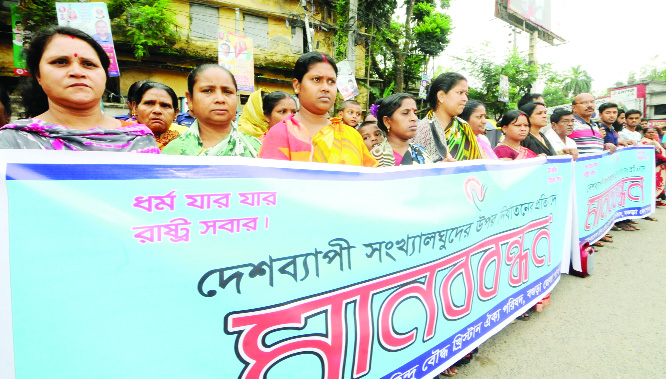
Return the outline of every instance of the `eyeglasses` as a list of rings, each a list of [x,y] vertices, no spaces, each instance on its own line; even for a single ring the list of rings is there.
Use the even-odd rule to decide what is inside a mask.
[[[585,105],[589,104],[590,105],[594,104],[596,102],[593,100],[589,101],[585,101],[577,103],[574,104],[577,105]]]

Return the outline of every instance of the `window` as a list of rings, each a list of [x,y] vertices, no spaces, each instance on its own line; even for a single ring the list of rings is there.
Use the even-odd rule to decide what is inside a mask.
[[[246,37],[252,38],[253,42],[253,46],[266,49],[268,48],[268,19],[264,17],[260,17],[246,14],[244,17],[244,32]]]
[[[190,4],[190,36],[193,37],[209,39],[217,39],[217,35],[219,28],[219,21],[218,8],[205,5],[195,4]]]
[[[291,26],[292,42],[292,53],[303,54],[304,38],[303,28],[301,27]]]
[[[656,115],[666,115],[666,104],[660,104],[654,106],[654,112],[652,112]]]

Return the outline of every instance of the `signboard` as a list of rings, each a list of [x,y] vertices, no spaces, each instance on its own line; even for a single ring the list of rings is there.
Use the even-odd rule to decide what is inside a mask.
[[[499,89],[499,93],[498,100],[501,102],[509,102],[509,85],[508,76],[504,75],[500,75]]]
[[[609,91],[611,99],[618,102],[624,106],[624,110],[636,109],[642,112],[643,116],[645,115],[645,108],[646,86],[645,84],[632,85],[634,86],[616,88]]]
[[[658,128],[662,128],[666,127],[666,120],[662,120],[648,120],[648,127],[650,128],[654,127]]]
[[[50,377],[87,378],[93,371],[96,378],[143,377],[174,377],[287,378],[305,372],[308,378],[432,378],[515,319],[551,291],[570,264],[572,164],[570,157],[540,158],[510,162],[486,160],[378,169],[229,157],[199,159],[116,153],[95,153],[0,150],[0,336],[0,378],[43,378],[46,367]],[[369,210],[363,196],[346,196],[344,201],[328,201],[348,192],[351,185],[356,193],[371,193],[378,204],[392,204]],[[447,197],[431,189],[447,188]]]
[[[431,78],[428,74],[423,74],[420,86],[419,93],[419,98],[422,99],[427,99],[427,94],[428,86],[429,86],[431,82]]]
[[[102,2],[86,3],[65,3],[57,2],[55,4],[58,21],[58,25],[72,27],[83,31],[91,36],[94,40],[98,42],[110,58],[109,76],[113,77],[120,75],[118,66],[107,8],[107,4]]]
[[[554,46],[556,41],[565,42],[560,33],[566,29],[562,25],[562,21],[567,15],[566,10],[568,9],[563,0],[554,1],[550,0],[495,0],[495,16],[513,26],[529,33],[537,31],[538,38]]]
[[[343,60],[337,64],[338,69],[337,86],[339,91],[343,97],[344,100],[349,100],[360,94],[356,81],[353,68],[348,60]]]
[[[239,91],[254,92],[254,72],[253,43],[252,39],[247,37],[228,33],[221,31],[218,34],[218,63],[229,70],[235,77]]]
[[[12,41],[14,68],[14,74],[21,76],[28,76],[29,72],[27,69],[26,58],[22,50],[27,47],[30,42],[31,36],[31,32],[25,29],[26,24],[19,12],[18,5],[11,5]]]

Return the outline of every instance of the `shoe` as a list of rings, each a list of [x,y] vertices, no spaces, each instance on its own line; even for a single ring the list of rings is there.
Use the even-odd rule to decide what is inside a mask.
[[[662,201],[657,201],[655,204],[656,206],[661,207],[666,206],[666,203]]]

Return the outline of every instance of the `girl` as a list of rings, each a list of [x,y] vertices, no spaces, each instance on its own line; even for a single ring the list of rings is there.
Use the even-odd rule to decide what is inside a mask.
[[[378,126],[387,136],[386,140],[378,147],[384,151],[388,151],[392,154],[383,154],[383,157],[389,157],[389,159],[381,161],[378,165],[383,166],[422,164],[427,164],[432,163],[432,160],[426,151],[421,146],[409,143],[416,133],[418,118],[416,114],[416,103],[414,99],[411,95],[404,93],[398,93],[381,100],[377,104],[377,112]]]
[[[476,136],[480,151],[483,159],[498,159],[497,155],[494,152],[488,139],[485,135],[486,115],[486,108],[482,102],[475,100],[469,100],[466,104],[464,109],[460,116],[460,118],[467,122]]]
[[[256,157],[261,143],[257,138],[242,134],[238,131],[235,123],[237,104],[237,86],[234,76],[225,68],[215,64],[207,64],[195,68],[188,76],[188,91],[186,95],[191,110],[197,119],[188,130],[170,143],[162,150],[164,154],[178,155],[211,156],[233,156]]]
[[[546,137],[540,130],[544,127],[548,125],[548,116],[547,116],[545,104],[538,102],[530,102],[519,109],[526,114],[529,120],[530,128],[529,134],[527,136],[520,144],[537,154],[544,154],[549,156],[558,155]]]
[[[478,159],[482,158],[476,137],[468,124],[458,117],[463,110],[467,101],[468,86],[466,78],[457,73],[449,72],[441,75],[433,81],[428,92],[427,99],[431,109],[427,117],[419,122],[414,142],[422,146],[435,161],[443,160],[448,161]]]
[[[530,123],[528,117],[523,111],[517,110],[511,110],[504,114],[499,124],[505,137],[503,141],[498,144],[494,151],[498,158],[512,160],[538,157],[533,151],[521,145],[521,142],[528,136],[530,129]]]
[[[11,123],[0,129],[0,149],[28,149],[94,151],[123,151],[147,153],[160,153],[152,134],[146,126],[132,122],[123,122],[104,115],[101,108],[101,97],[105,93],[110,62],[109,57],[99,44],[84,32],[68,27],[50,27],[38,33],[33,39],[27,51],[26,62],[31,76],[23,89],[23,100],[26,112],[30,118]]]
[[[291,96],[281,91],[271,92],[261,89],[252,93],[249,98],[238,121],[239,129],[241,133],[261,139],[270,128],[291,114],[295,114],[298,109],[296,102]]]
[[[293,84],[294,92],[299,96],[300,108],[298,112],[272,127],[265,136],[259,155],[262,158],[285,160],[319,162],[374,167],[377,162],[370,154],[361,137],[356,130],[342,123],[340,118],[330,118],[328,113],[334,103],[337,92],[337,67],[335,61],[328,55],[317,52],[310,52],[302,55],[295,63]]]

